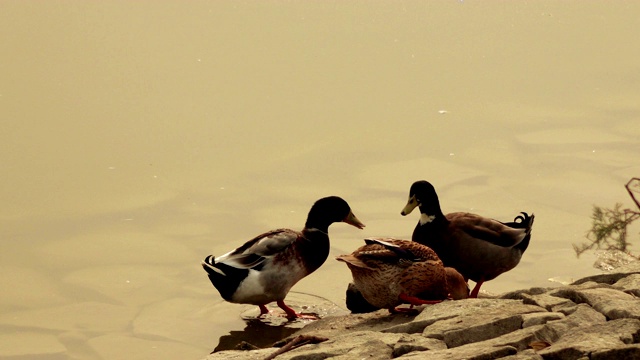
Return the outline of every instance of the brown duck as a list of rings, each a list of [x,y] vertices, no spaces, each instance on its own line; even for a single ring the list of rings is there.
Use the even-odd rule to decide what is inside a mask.
[[[473,280],[476,284],[469,297],[477,297],[478,293],[483,282],[491,280],[503,273],[512,269],[520,262],[522,255],[529,245],[534,217],[523,212],[511,222],[505,223],[478,215],[469,213],[457,212],[444,215],[440,207],[439,199],[433,186],[425,180],[416,182],[411,186],[408,203],[401,212],[403,216],[409,214],[417,206],[421,211],[420,219],[413,233],[412,240],[428,246],[435,251],[446,266],[454,267],[467,279]]]
[[[449,298],[450,291],[447,280],[448,276],[452,276],[452,283],[464,289],[455,289],[454,293],[458,296],[468,290],[466,283],[460,274],[453,269],[447,271],[434,251],[427,247],[413,241],[383,238],[370,238],[365,240],[366,245],[362,246],[351,254],[338,256],[337,260],[345,262],[352,273],[355,286],[367,302],[377,308],[387,308],[391,313],[407,311],[395,307],[403,303],[408,303],[412,305],[433,304]]]

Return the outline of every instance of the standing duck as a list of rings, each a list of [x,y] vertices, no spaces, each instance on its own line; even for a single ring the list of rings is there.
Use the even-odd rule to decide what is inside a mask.
[[[395,307],[405,302],[412,305],[431,304],[436,303],[448,298],[450,293],[447,283],[447,273],[443,264],[434,251],[427,247],[418,243],[406,240],[374,238],[365,239],[366,244],[348,255],[340,255],[335,259],[346,263],[352,273],[355,287],[366,301],[374,308],[387,308],[391,313],[408,311]],[[462,280],[465,289],[467,284]]]
[[[292,287],[300,280],[320,267],[328,257],[330,246],[328,232],[329,226],[335,222],[344,222],[361,229],[365,227],[352,212],[347,202],[340,197],[333,196],[320,199],[311,207],[305,226],[301,232],[288,229],[280,229],[269,231],[254,238],[238,248],[218,257],[209,256],[201,263],[211,282],[225,300],[233,303],[254,304],[259,306],[261,316],[269,312],[265,305],[274,301],[286,314],[289,319],[303,317],[285,304],[284,299]]]
[[[434,188],[428,181],[416,181],[411,187],[408,202],[400,214],[407,215],[417,206],[421,211],[420,219],[412,235],[412,240],[428,246],[434,250],[446,266],[454,267],[467,279],[473,280],[476,284],[469,297],[477,297],[482,283],[493,279],[503,273],[512,269],[520,262],[522,255],[529,245],[534,217],[523,212],[515,218],[513,222],[504,223],[475,214],[460,212],[451,213],[444,215],[441,209],[438,197]]]

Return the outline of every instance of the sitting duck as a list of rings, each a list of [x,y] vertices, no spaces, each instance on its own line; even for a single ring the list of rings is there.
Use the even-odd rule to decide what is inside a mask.
[[[457,275],[458,279],[454,279],[451,283],[465,288],[453,291],[457,294],[468,290],[466,283],[460,274],[453,269],[448,272],[434,251],[427,247],[413,241],[385,238],[367,238],[364,245],[348,255],[340,255],[335,259],[346,263],[353,275],[354,284],[348,288],[356,294],[361,294],[365,301],[360,304],[366,304],[372,310],[382,308],[386,308],[392,313],[413,311],[411,309],[397,308],[400,304],[407,303],[412,305],[433,304],[449,298],[451,290],[448,285],[448,275]],[[349,302],[349,289],[347,296]]]
[[[424,180],[415,182],[411,185],[408,203],[401,212],[403,216],[408,215],[417,206],[421,211],[420,219],[412,235],[412,240],[432,248],[438,255],[445,265],[456,269],[467,279],[473,280],[476,284],[469,297],[477,297],[482,283],[491,280],[503,273],[512,269],[520,262],[522,255],[529,245],[534,218],[534,214],[529,215],[523,212],[515,218],[513,222],[505,223],[478,215],[464,212],[455,212],[444,215],[441,209],[438,197],[432,184]]]
[[[285,304],[284,300],[290,289],[300,280],[320,267],[328,257],[330,245],[328,233],[329,226],[335,222],[344,222],[360,229],[365,227],[352,212],[347,202],[340,197],[330,196],[318,200],[310,209],[304,228],[300,232],[288,229],[279,229],[270,231],[255,237],[236,249],[218,257],[210,255],[203,261],[202,265],[213,285],[225,300],[234,303],[259,305],[260,316],[270,313],[265,305],[275,301],[289,319],[316,317],[299,314]]]

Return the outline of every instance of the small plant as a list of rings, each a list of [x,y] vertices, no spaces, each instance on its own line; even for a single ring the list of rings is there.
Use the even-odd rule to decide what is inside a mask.
[[[627,241],[627,229],[629,225],[640,217],[640,203],[635,194],[640,194],[640,178],[633,178],[624,186],[635,204],[638,210],[627,209],[623,209],[621,203],[616,203],[613,208],[604,208],[594,205],[593,212],[591,217],[593,221],[591,230],[587,234],[587,238],[591,243],[573,244],[573,247],[578,257],[587,250],[597,249],[612,250],[619,250],[630,254],[628,249],[631,244]]]

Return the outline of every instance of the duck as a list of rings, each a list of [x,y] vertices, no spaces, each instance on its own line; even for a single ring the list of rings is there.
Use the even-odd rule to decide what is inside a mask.
[[[201,263],[212,284],[224,300],[233,303],[258,305],[260,312],[259,317],[270,313],[266,305],[275,301],[278,307],[284,311],[288,319],[305,318],[315,319],[316,316],[300,314],[285,304],[284,300],[291,288],[299,281],[319,268],[328,257],[330,246],[328,227],[335,222],[343,222],[360,229],[366,227],[354,214],[346,201],[338,196],[329,196],[317,200],[309,211],[304,228],[300,231],[284,228],[268,231],[253,238],[234,250],[217,257],[210,255]]]
[[[353,284],[352,291],[356,291],[366,300],[360,304],[368,305],[371,310],[387,308],[391,313],[410,312],[415,305],[434,304],[450,298],[450,293],[447,281],[447,273],[443,264],[434,251],[428,247],[418,243],[407,240],[388,238],[367,238],[364,245],[350,254],[337,256],[336,260],[346,263],[353,275]],[[405,303],[411,304],[411,309],[397,307]],[[466,289],[466,283],[460,274],[458,275]]]
[[[502,222],[475,214],[464,212],[455,212],[444,215],[441,209],[438,196],[433,185],[424,179],[413,183],[410,189],[408,202],[401,212],[403,216],[410,214],[417,206],[420,211],[420,219],[413,232],[412,240],[429,247],[434,250],[446,266],[454,268],[463,275],[466,280],[470,279],[476,283],[469,297],[476,298],[483,283],[494,279],[501,274],[510,270],[518,265],[524,253],[529,245],[535,216],[522,212],[511,222]]]

